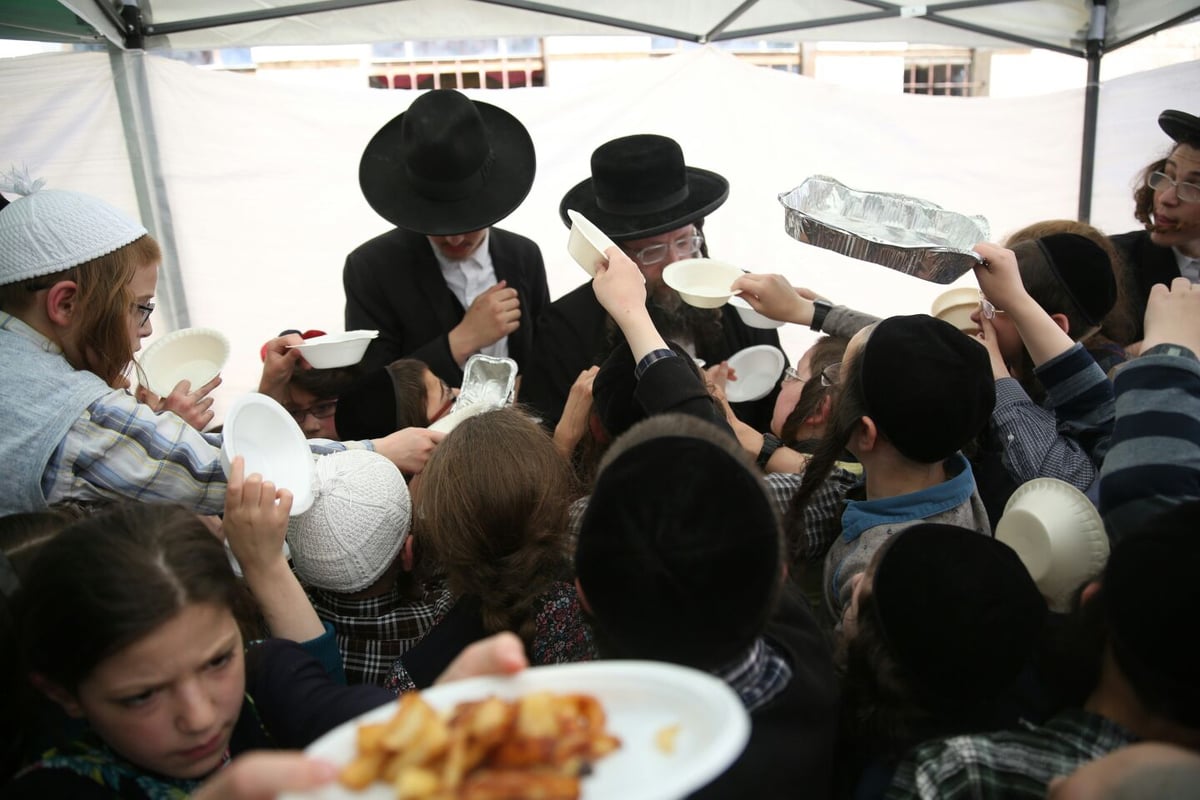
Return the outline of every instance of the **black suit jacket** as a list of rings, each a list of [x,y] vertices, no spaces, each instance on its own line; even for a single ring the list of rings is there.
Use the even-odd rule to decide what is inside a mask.
[[[362,244],[347,256],[343,273],[346,329],[378,329],[379,337],[371,342],[361,365],[367,369],[380,368],[399,358],[413,358],[425,362],[433,372],[453,386],[461,385],[462,373],[452,356],[447,335],[463,318],[466,311],[446,284],[431,245],[425,235],[397,228]],[[509,354],[523,369],[531,358],[535,323],[550,300],[543,258],[537,245],[526,237],[496,228],[489,230],[488,249],[497,278],[517,290],[522,314],[519,328],[508,337]]]
[[[1148,231],[1140,230],[1109,237],[1125,259],[1125,273],[1131,278],[1125,282],[1126,302],[1135,325],[1136,333],[1134,341],[1140,341],[1144,335],[1144,317],[1149,293],[1153,285],[1160,283],[1168,285],[1180,275],[1177,260],[1173,249],[1154,244]]]
[[[613,348],[606,330],[607,314],[595,296],[591,284],[587,283],[573,290],[549,305],[538,322],[536,348],[533,359],[522,381],[520,400],[537,411],[547,426],[552,428],[560,418],[571,388],[581,372],[591,366],[602,364]],[[709,350],[697,351],[696,356],[712,367],[740,350],[754,345],[769,344],[779,348],[780,341],[776,330],[750,328],[744,324],[732,306],[722,306],[722,340],[719,346]],[[762,432],[768,429],[778,391],[778,387],[760,401],[732,404],[739,418]]]

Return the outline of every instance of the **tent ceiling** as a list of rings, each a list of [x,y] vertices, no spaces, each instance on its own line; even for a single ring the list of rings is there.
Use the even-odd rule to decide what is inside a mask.
[[[922,4],[879,0],[629,0],[391,0],[140,0],[146,49],[202,49],[259,45],[356,43],[407,40],[542,36],[549,35],[643,33],[700,42],[745,38],[791,40],[898,41],[966,46],[1004,46],[1014,43],[1084,56],[1092,5],[1092,0],[936,0]],[[0,37],[65,42],[114,40],[121,25],[110,0],[5,0],[0,6]],[[1198,0],[1108,0],[1105,49],[1110,50],[1200,14]]]

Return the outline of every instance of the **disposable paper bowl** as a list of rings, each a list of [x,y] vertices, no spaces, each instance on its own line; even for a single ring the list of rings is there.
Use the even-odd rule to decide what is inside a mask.
[[[1084,583],[1100,574],[1109,558],[1109,543],[1100,514],[1084,494],[1065,482],[1050,478],[1038,478],[1023,484],[1012,495],[996,528],[996,538],[1013,548],[1054,610],[1064,612],[1068,610],[1073,593]]]
[[[739,296],[732,296],[727,303],[734,307],[743,323],[750,327],[761,329],[773,329],[781,327],[784,323],[782,321],[774,320],[754,310],[748,302]]]
[[[757,345],[739,351],[728,359],[728,366],[735,372],[737,380],[726,382],[725,393],[729,402],[744,402],[758,400],[768,395],[774,388],[786,364],[786,359],[779,349],[771,345]]]
[[[233,459],[240,455],[245,459],[245,474],[258,473],[278,487],[290,490],[294,497],[291,513],[294,517],[312,506],[315,469],[312,455],[301,428],[283,406],[265,394],[252,393],[239,398],[229,410],[224,423],[221,459],[227,478],[231,473]]]
[[[147,388],[161,396],[167,396],[181,380],[189,380],[193,391],[207,383],[218,375],[228,359],[230,348],[228,340],[221,332],[214,329],[196,327],[183,329],[167,334],[147,347],[138,360]]]
[[[572,258],[591,276],[595,276],[597,264],[607,263],[606,249],[615,245],[603,232],[579,212],[568,210],[567,214],[572,223],[567,249]]]
[[[939,295],[933,302],[931,306],[931,315],[952,325],[965,333],[973,335],[980,332],[979,326],[971,319],[971,315],[980,308],[980,292],[975,288],[963,287],[949,290]]]
[[[325,335],[306,340],[303,344],[291,346],[301,351],[304,357],[313,368],[323,369],[350,366],[360,362],[371,340],[377,338],[378,330],[356,330],[342,333]]]
[[[741,269],[731,264],[711,259],[693,258],[675,262],[666,267],[662,273],[663,281],[678,293],[683,301],[697,308],[717,308],[728,302],[733,294],[731,284],[744,273]]]

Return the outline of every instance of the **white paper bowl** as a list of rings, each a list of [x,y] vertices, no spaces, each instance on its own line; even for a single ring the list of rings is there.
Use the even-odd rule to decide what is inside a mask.
[[[290,515],[295,516],[309,509],[314,499],[313,486],[315,471],[312,454],[301,428],[283,406],[265,394],[251,393],[238,398],[225,417],[221,455],[222,465],[227,477],[231,474],[233,459],[240,455],[245,459],[245,475],[257,473],[280,488],[290,489],[294,497]]]
[[[663,281],[678,293],[683,301],[697,308],[717,308],[728,302],[733,294],[732,283],[744,273],[741,269],[731,264],[711,259],[694,258],[677,261],[667,266],[662,273]]]
[[[732,296],[728,302],[737,312],[743,323],[750,327],[761,329],[773,329],[781,327],[784,323],[782,321],[774,320],[754,310],[748,302],[739,296]]]
[[[1100,514],[1084,494],[1065,482],[1050,478],[1038,478],[1023,484],[1012,495],[996,528],[995,537],[1015,550],[1054,611],[1068,612],[1073,593],[1083,584],[1100,574],[1107,561],[1110,547]]]
[[[572,258],[591,276],[595,276],[597,264],[607,263],[606,249],[615,245],[601,230],[580,213],[569,209],[567,214],[572,223],[567,249]]]
[[[979,291],[974,288],[964,287],[949,290],[939,295],[932,303],[930,313],[934,317],[947,322],[965,333],[972,335],[980,333],[980,328],[971,318],[972,314],[979,309],[981,299]]]
[[[221,332],[214,329],[196,327],[178,330],[166,335],[149,345],[137,360],[148,389],[161,396],[167,396],[181,380],[189,380],[193,391],[207,383],[218,375],[228,359],[230,348],[228,340]]]
[[[735,371],[737,380],[727,382],[725,388],[726,397],[731,402],[745,402],[758,400],[768,395],[774,388],[786,364],[786,360],[782,351],[771,345],[757,345],[739,351],[728,359],[728,366]]]
[[[360,362],[371,340],[377,338],[378,330],[356,330],[346,332],[315,337],[307,340],[303,344],[291,346],[299,350],[313,368],[323,369],[350,366]]]

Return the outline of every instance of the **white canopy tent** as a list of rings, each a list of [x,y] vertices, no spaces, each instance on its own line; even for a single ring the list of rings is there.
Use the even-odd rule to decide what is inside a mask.
[[[133,178],[150,152],[158,161],[151,188],[168,216],[145,219],[152,227],[167,224],[176,234],[160,280],[160,299],[177,303],[173,315],[155,316],[157,333],[190,324],[220,328],[235,344],[221,401],[256,386],[260,343],[286,328],[342,329],[341,267],[346,252],[389,226],[364,203],[357,185],[357,162],[369,136],[416,97],[415,93],[286,85],[204,70],[144,53],[118,57],[115,84],[104,52],[36,55],[0,62],[0,100],[6,109],[0,151],[6,162],[25,163],[51,186],[93,192],[138,215],[140,192]],[[679,139],[689,163],[719,171],[731,180],[731,197],[705,227],[715,255],[755,271],[779,271],[836,299],[879,314],[920,312],[944,288],[798,243],[786,235],[777,196],[813,174],[828,174],[856,188],[905,192],[990,220],[995,240],[1030,221],[1074,216],[1083,91],[1010,99],[972,99],[867,93],[748,65],[715,48],[703,48],[663,59],[628,62],[588,87],[481,91],[472,95],[510,110],[530,127],[540,166],[531,195],[502,226],[527,234],[543,247],[554,297],[586,280],[565,252],[566,232],[556,213],[562,193],[587,174],[590,151],[609,138],[645,130]],[[1111,233],[1132,228],[1130,185],[1138,169],[1170,144],[1154,122],[1163,107],[1194,107],[1200,61],[1111,81],[1102,87],[1094,222]],[[153,99],[151,125],[129,121],[119,99],[126,72],[144,75],[144,91]],[[785,344],[794,358],[807,332],[784,328]]]

